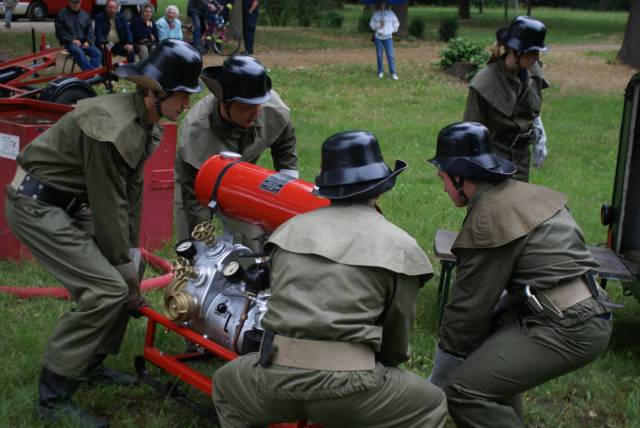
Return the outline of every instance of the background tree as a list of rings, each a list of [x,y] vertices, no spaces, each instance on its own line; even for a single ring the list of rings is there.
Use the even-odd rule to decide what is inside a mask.
[[[461,19],[470,19],[470,0],[458,0],[458,17]]]
[[[631,0],[629,15],[622,45],[616,59],[622,63],[632,66],[637,69],[640,69],[640,0]]]

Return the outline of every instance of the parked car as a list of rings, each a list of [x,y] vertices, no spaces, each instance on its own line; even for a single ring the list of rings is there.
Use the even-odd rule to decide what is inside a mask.
[[[26,0],[18,3],[15,9],[13,17],[14,20],[22,17],[26,17],[32,21],[41,21],[49,17],[55,17],[57,13],[68,5],[68,0]],[[137,15],[142,5],[148,2],[145,0],[119,0],[119,6],[120,10],[125,16],[128,21]],[[106,0],[82,0],[81,8],[93,16],[103,10]],[[4,15],[4,2],[0,0],[0,13]],[[157,0],[148,1],[156,7],[157,5]]]

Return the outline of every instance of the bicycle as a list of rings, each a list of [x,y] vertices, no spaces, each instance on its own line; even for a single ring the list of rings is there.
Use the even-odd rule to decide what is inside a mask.
[[[206,28],[201,35],[201,54],[204,55],[211,50],[215,53],[222,56],[228,56],[236,54],[240,50],[241,37],[239,32],[229,26],[229,23],[225,20],[220,11],[215,12],[211,11],[207,16]],[[193,26],[189,26],[189,30],[193,35]]]

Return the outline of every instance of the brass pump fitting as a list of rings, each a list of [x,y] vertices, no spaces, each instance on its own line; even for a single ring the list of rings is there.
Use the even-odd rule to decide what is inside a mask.
[[[186,293],[180,292],[176,292],[166,298],[165,301],[164,307],[167,317],[173,321],[180,322],[184,322],[194,318],[197,314],[197,304],[192,296]]]
[[[215,229],[214,225],[210,221],[206,221],[196,225],[191,235],[194,240],[202,241],[206,246],[212,246],[215,241],[214,231]]]
[[[174,278],[179,279],[177,280],[196,279],[198,276],[196,270],[191,266],[189,261],[184,258],[180,257],[172,264],[172,271]]]

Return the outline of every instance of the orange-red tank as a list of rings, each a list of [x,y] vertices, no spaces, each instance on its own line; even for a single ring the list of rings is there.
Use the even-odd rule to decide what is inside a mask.
[[[238,162],[228,168],[222,177],[217,192],[218,209],[222,211],[226,216],[249,223],[257,225],[270,232],[293,216],[329,205],[329,200],[312,194],[313,185],[305,181],[293,178],[247,162]],[[238,154],[224,152],[208,159],[202,166],[197,175],[195,183],[195,189],[198,200],[204,205],[209,204],[216,181],[224,168],[238,160]]]

